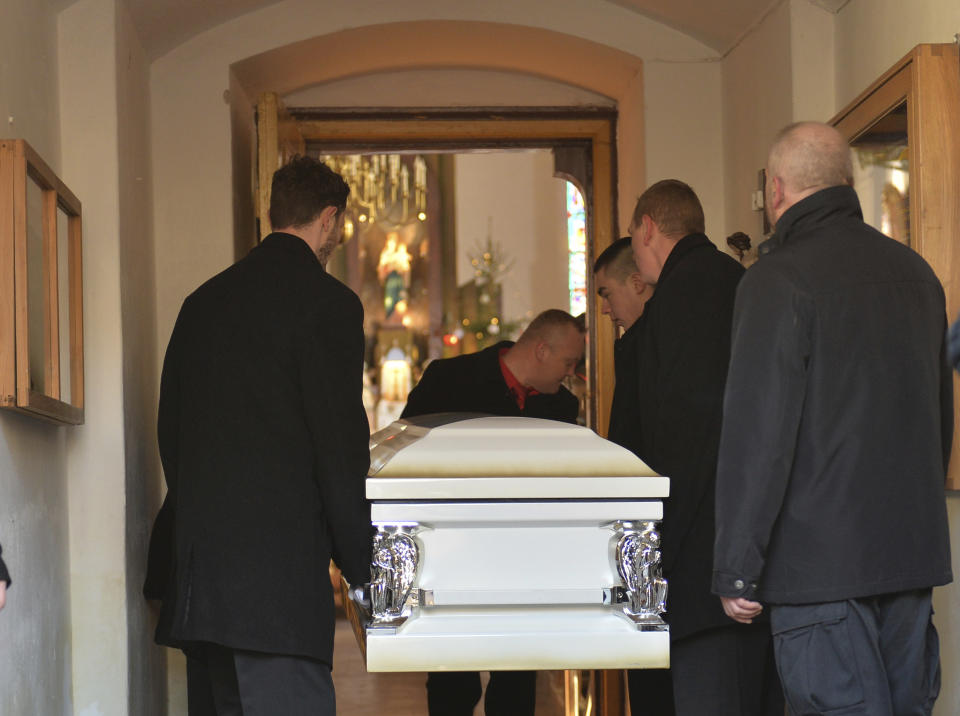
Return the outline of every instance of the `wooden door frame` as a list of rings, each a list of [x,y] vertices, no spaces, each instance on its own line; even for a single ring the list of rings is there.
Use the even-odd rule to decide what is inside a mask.
[[[506,148],[524,147],[553,148],[579,143],[587,145],[592,162],[585,194],[587,201],[587,277],[588,379],[587,384],[588,426],[606,435],[614,384],[613,361],[613,326],[608,320],[599,321],[598,303],[594,295],[592,264],[595,257],[618,237],[617,195],[616,127],[617,111],[609,108],[587,108],[580,110],[565,108],[480,109],[342,110],[290,108],[307,146],[322,146],[324,153],[355,151],[359,148],[382,147],[386,150],[433,149],[456,150],[499,147]]]

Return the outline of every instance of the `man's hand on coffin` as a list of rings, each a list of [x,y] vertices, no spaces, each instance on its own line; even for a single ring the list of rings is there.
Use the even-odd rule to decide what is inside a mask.
[[[7,583],[3,580],[0,580],[0,609],[4,608],[5,602],[5,595]]]
[[[367,611],[371,610],[371,602],[369,585],[360,585],[350,587],[350,596],[355,602],[363,606]]]
[[[720,597],[724,611],[731,619],[744,624],[751,624],[754,617],[758,616],[763,611],[763,606],[758,602],[753,601],[740,597]]]

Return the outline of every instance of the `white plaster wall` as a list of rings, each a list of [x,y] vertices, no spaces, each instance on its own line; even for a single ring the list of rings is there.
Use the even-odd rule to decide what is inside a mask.
[[[480,20],[537,26],[581,37],[658,61],[644,76],[656,89],[644,95],[654,119],[647,132],[648,144],[677,148],[674,157],[667,150],[654,166],[661,175],[706,175],[704,157],[714,173],[702,180],[705,203],[721,207],[723,179],[719,167],[719,120],[695,123],[691,134],[680,138],[672,129],[671,103],[691,106],[710,117],[719,115],[719,93],[698,61],[717,57],[715,52],[672,29],[612,4],[587,0],[556,0],[547,14],[535,0],[495,0],[484,3],[450,3],[437,0],[411,0],[402,4],[365,0],[343,5],[287,0],[222,25],[192,39],[156,61],[151,67],[151,91],[154,179],[154,221],[156,249],[158,351],[163,351],[181,300],[202,281],[232,261],[229,109],[221,97],[228,84],[228,65],[245,57],[297,41],[350,27],[422,19]],[[442,106],[449,102],[442,83],[422,91],[423,104]],[[378,106],[377,97],[346,98],[339,94],[337,101]],[[457,94],[456,101],[474,104],[469,95]],[[691,63],[672,66],[673,59]],[[547,104],[556,95],[545,93]],[[714,84],[720,80],[714,69]]]
[[[784,0],[749,34],[723,60],[723,124],[724,174],[726,178],[726,224],[720,241],[725,247],[725,237],[736,231],[744,231],[752,237],[754,249],[762,240],[762,213],[751,209],[751,193],[758,188],[758,172],[765,166],[767,153],[776,133],[789,123],[802,120],[827,120],[835,113],[834,66],[834,15],[805,0]]]
[[[165,700],[165,650],[152,644],[155,620],[142,596],[149,532],[161,498],[161,477],[155,442],[157,394],[154,257],[152,232],[150,143],[149,136],[149,68],[140,40],[124,3],[118,3],[116,47],[119,175],[119,243],[121,322],[123,333],[123,423],[125,474],[125,498],[127,641],[130,687],[128,713],[143,716],[162,713]]]
[[[457,154],[455,160],[455,190],[457,246],[457,284],[461,285],[473,279],[475,273],[469,259],[483,252],[488,233],[512,266],[503,283],[503,320],[524,323],[547,308],[570,309],[567,289],[566,250],[565,181],[553,177],[553,159],[551,150]]]
[[[645,102],[647,186],[662,179],[679,179],[689,184],[696,192],[704,208],[707,235],[720,247],[726,251],[725,234],[727,211],[724,200],[725,185],[729,180],[724,173],[724,145],[722,105],[721,62],[680,63],[648,61],[644,69]],[[626,235],[629,226],[622,225],[619,234]],[[631,214],[636,197],[628,208]]]
[[[954,41],[954,35],[960,32],[960,4],[954,0],[919,0],[915,2],[903,2],[899,0],[852,0],[836,15],[836,33],[835,40],[837,109],[844,107],[892,65],[919,43],[948,43]]]
[[[84,240],[85,424],[68,435],[71,599],[73,635],[73,699],[76,713],[86,716],[126,714],[128,691],[124,433],[119,231],[119,180],[116,31],[117,17],[116,0],[78,0],[59,15],[59,69],[63,178],[83,202]]]
[[[725,236],[740,230],[750,235],[754,247],[762,241],[762,215],[751,208],[751,192],[757,188],[757,172],[765,166],[768,149],[777,131],[793,120],[793,96],[791,65],[790,6],[786,2],[780,4],[753,33],[747,36],[723,61],[723,149],[726,183],[726,228],[720,243],[725,244]]]
[[[516,73],[479,70],[426,70],[402,70],[359,76],[308,87],[284,96],[283,100],[287,107],[424,107],[436,102],[438,97],[443,97],[444,106],[456,107],[525,106],[615,106],[615,100],[585,89],[558,82]]]
[[[0,714],[71,715],[71,683],[70,590],[68,560],[66,433],[76,428],[55,427],[32,418],[0,411],[0,543],[13,580],[5,608],[0,613]],[[57,38],[55,9],[45,0],[5,0],[0,23],[0,136],[26,139],[56,172],[60,167],[59,114],[57,92]]]
[[[65,428],[43,423],[22,414],[0,413],[0,538],[13,583],[7,594],[7,603],[0,616],[0,714],[72,715],[71,684],[70,585],[68,567],[67,493]]]
[[[817,120],[826,121],[836,113],[834,38],[835,32],[835,15],[814,5],[808,0],[789,0],[790,26],[790,44],[792,79],[793,121]]]

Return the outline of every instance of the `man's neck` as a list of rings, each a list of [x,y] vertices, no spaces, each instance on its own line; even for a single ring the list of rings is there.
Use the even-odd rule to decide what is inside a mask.
[[[525,386],[529,385],[528,380],[529,372],[527,369],[527,360],[523,353],[523,347],[519,347],[515,344],[509,348],[503,356],[503,361],[509,370],[520,383]]]
[[[323,238],[320,234],[319,225],[316,221],[312,223],[304,226],[287,227],[275,229],[275,231],[284,233],[298,237],[305,242],[319,262],[325,268],[329,252],[323,256]]]

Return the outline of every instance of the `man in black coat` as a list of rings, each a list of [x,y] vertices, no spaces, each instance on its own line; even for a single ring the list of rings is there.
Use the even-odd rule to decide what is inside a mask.
[[[331,555],[349,581],[359,584],[369,581],[370,517],[363,486],[369,463],[369,430],[361,400],[363,352],[362,307],[357,296],[324,271],[325,261],[339,241],[348,189],[341,177],[316,160],[300,157],[275,172],[269,217],[276,230],[242,260],[205,283],[185,300],[171,336],[163,366],[158,421],[158,441],[168,492],[153,538],[147,592],[160,592],[163,600],[157,643],[180,647],[187,653],[190,713],[232,713],[335,714],[331,676],[335,608],[328,570]]]
[[[952,581],[947,514],[943,490],[953,434],[952,374],[945,357],[945,300],[942,286],[930,266],[914,251],[865,224],[852,183],[852,159],[846,141],[833,127],[808,121],[785,128],[768,155],[766,209],[776,231],[738,288],[717,483],[717,530],[713,585],[730,617],[748,623],[767,605],[785,691],[793,713],[930,714],[940,688],[939,655],[931,608],[931,588]]]
[[[0,610],[4,607],[6,599],[6,591],[11,583],[9,573],[5,564],[0,556]],[[2,554],[2,548],[0,548],[0,554]]]
[[[690,186],[674,179],[654,183],[638,200],[630,228],[636,265],[643,281],[657,287],[644,309],[641,332],[636,341],[637,400],[639,407],[637,454],[653,469],[670,478],[670,497],[665,501],[662,528],[663,572],[669,583],[667,618],[671,632],[671,670],[675,708],[678,714],[745,716],[753,714],[783,714],[783,704],[773,664],[768,624],[741,626],[726,616],[710,590],[712,548],[714,539],[714,490],[724,387],[730,352],[730,330],[736,287],[744,271],[740,264],[716,248],[704,234],[704,216],[700,202]]]
[[[595,261],[593,269],[595,286],[601,301],[601,314],[609,316],[618,337],[614,345],[615,371],[615,389],[611,406],[608,439],[639,454],[640,422],[640,406],[637,398],[639,377],[637,367],[638,338],[642,334],[644,307],[653,294],[654,286],[643,282],[633,257],[631,237],[627,236],[616,241],[605,249]]]
[[[639,341],[643,331],[643,315],[646,304],[652,295],[654,287],[644,282],[637,268],[633,253],[631,237],[627,236],[616,241],[600,253],[593,266],[595,287],[601,300],[601,314],[609,315],[617,336],[614,346],[615,372],[615,388],[611,406],[608,439],[639,455],[641,451],[640,440],[641,407],[638,399],[639,371],[638,357]],[[638,715],[668,716],[674,713],[673,685],[669,669],[628,669],[628,688],[632,713]]]
[[[524,416],[576,423],[580,402],[561,383],[564,377],[572,375],[584,352],[584,329],[577,319],[563,311],[552,309],[538,315],[515,343],[504,341],[476,353],[434,361],[429,364],[417,386],[410,393],[402,418],[442,412],[476,412],[502,416]],[[475,672],[435,672],[428,675],[427,685],[429,713],[433,716],[471,716],[481,696],[480,675]],[[503,715],[533,716],[535,708],[536,671],[497,671],[491,673],[484,701],[487,716]]]

